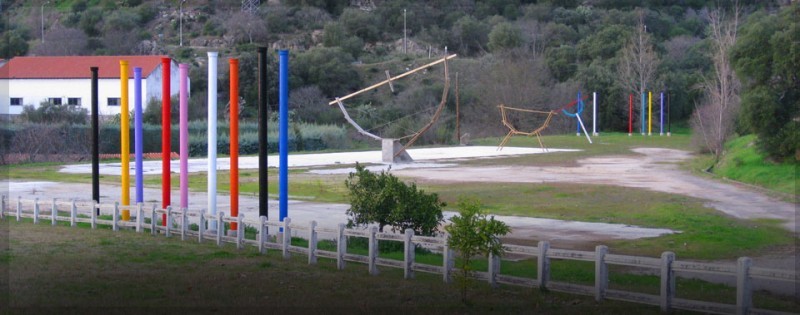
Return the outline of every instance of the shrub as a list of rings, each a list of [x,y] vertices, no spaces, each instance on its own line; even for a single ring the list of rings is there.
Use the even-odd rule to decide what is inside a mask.
[[[356,173],[350,173],[344,184],[348,187],[351,207],[347,211],[349,226],[377,223],[381,232],[386,225],[390,225],[393,231],[402,231],[406,229],[412,229],[416,235],[435,235],[439,224],[443,219],[442,208],[447,204],[439,201],[438,194],[434,193],[429,193],[417,188],[416,184],[407,185],[394,176],[387,172],[383,171],[379,174],[372,173],[362,165],[356,163]]]

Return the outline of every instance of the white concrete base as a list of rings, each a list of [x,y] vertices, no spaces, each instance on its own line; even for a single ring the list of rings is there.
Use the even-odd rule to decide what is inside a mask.
[[[414,161],[408,153],[408,152],[404,150],[399,155],[395,156],[403,147],[398,140],[394,139],[382,139],[382,161],[386,163],[410,163]]]

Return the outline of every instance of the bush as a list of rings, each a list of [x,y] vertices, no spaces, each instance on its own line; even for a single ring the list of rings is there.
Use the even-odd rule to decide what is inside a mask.
[[[57,123],[76,124],[85,124],[87,121],[88,110],[77,106],[59,105],[54,105],[46,101],[37,108],[29,105],[23,107],[23,111],[20,117],[23,121],[34,123],[38,123],[53,124]]]
[[[443,221],[442,209],[446,204],[439,201],[438,194],[426,192],[417,188],[416,184],[407,185],[394,176],[382,170],[380,174],[373,173],[356,163],[356,173],[350,173],[344,184],[348,187],[351,207],[347,211],[349,226],[377,223],[381,233],[386,225],[390,225],[393,231],[402,231],[406,229],[412,229],[416,235],[436,235],[439,223]]]

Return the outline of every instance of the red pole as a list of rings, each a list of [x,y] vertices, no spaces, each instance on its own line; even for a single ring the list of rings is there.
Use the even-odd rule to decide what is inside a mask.
[[[170,197],[171,190],[170,187],[170,173],[171,133],[171,123],[170,82],[171,72],[170,70],[171,58],[162,58],[162,146],[162,209],[166,209],[171,204]],[[162,214],[162,225],[166,227],[167,221],[166,214]]]
[[[238,167],[238,145],[239,137],[238,114],[239,110],[238,105],[238,100],[239,96],[238,89],[238,59],[229,59],[230,69],[230,177],[230,188],[231,208],[230,213],[231,217],[238,217],[239,180]],[[237,231],[238,227],[235,222],[230,225],[231,230]]]
[[[632,135],[632,105],[633,95],[631,94],[629,94],[629,136]]]

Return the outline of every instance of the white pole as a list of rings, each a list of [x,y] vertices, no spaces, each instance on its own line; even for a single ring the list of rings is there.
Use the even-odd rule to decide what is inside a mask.
[[[596,130],[597,122],[597,93],[593,91],[593,136],[598,136],[598,134]]]
[[[217,212],[217,202],[216,198],[217,182],[216,166],[217,154],[217,72],[218,52],[208,52],[208,107],[208,166],[208,185],[207,189],[208,195],[208,201],[207,210],[209,215],[216,216]],[[216,221],[209,220],[209,230],[216,230]]]

